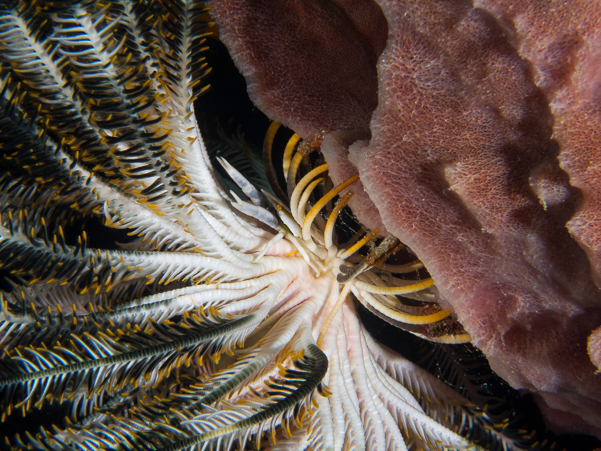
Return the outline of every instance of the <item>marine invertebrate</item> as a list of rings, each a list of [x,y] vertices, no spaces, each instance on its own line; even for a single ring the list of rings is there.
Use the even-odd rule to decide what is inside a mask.
[[[431,279],[403,279],[402,274],[421,264],[399,265],[387,260],[400,246],[398,239],[365,232],[349,243],[336,240],[335,224],[356,176],[310,199],[326,169],[322,163],[296,179],[299,163],[317,144],[306,139],[289,163],[290,205],[260,191],[227,160],[208,153],[195,118],[193,99],[203,91],[203,38],[207,28],[203,3],[193,0],[83,2],[17,2],[0,4],[0,105],[1,197],[0,262],[13,287],[1,293],[0,386],[3,420],[15,411],[23,415],[52,403],[70,407],[70,422],[10,439],[12,448],[63,449],[230,449],[235,442],[243,449],[249,441],[273,449],[405,449],[410,446],[432,449],[472,449],[486,417],[468,415],[473,406],[424,371],[378,344],[364,331],[348,293],[395,320],[417,324],[417,333],[441,340],[461,339],[462,330],[435,301]],[[62,229],[85,216],[101,217],[106,226],[127,230],[135,237],[118,250],[88,248],[85,232],[71,244]],[[222,181],[213,166],[219,162],[231,179]],[[493,429],[482,437],[504,443]],[[415,297],[414,305],[404,305],[399,294]],[[317,213],[331,207],[322,219]]]
[[[249,92],[266,113],[304,135],[324,128],[327,132],[322,149],[326,160],[337,169],[331,173],[335,183],[358,173],[366,190],[351,207],[364,225],[384,228],[410,246],[430,271],[445,307],[454,311],[479,348],[485,352],[494,370],[514,386],[534,394],[550,425],[561,431],[583,431],[601,437],[601,378],[591,360],[598,364],[598,328],[601,323],[598,246],[599,76],[600,2],[507,1],[421,0],[332,1],[319,3],[298,1],[271,6],[271,2],[215,1],[216,19],[238,66],[249,80]],[[364,26],[377,20],[377,7],[388,23],[387,45],[381,45],[380,30]],[[378,80],[378,102],[375,110],[372,92],[345,88],[345,96],[332,100],[340,87],[370,86]],[[313,56],[313,41],[336,42],[335,51],[323,44],[317,57],[320,64],[307,63]],[[352,73],[328,62],[356,51],[358,58],[349,57]],[[377,67],[362,66],[379,52]],[[284,25],[287,20],[299,21],[301,31]],[[267,18],[269,26],[255,27],[257,20]],[[373,108],[371,123],[362,111]],[[356,5],[369,13],[353,15]],[[320,109],[323,99],[336,107]],[[291,70],[279,61],[298,63]]]

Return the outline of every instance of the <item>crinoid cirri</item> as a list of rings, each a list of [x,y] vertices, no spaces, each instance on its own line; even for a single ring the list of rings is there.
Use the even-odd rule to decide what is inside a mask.
[[[320,135],[307,140],[291,139],[282,160],[288,186],[271,190],[263,174],[275,171],[252,153],[223,152],[219,158],[205,147],[192,102],[205,90],[203,80],[209,69],[203,61],[204,40],[211,27],[204,3],[193,0],[5,2],[0,6],[0,268],[4,277],[0,315],[0,400],[4,422],[22,421],[37,411],[53,412],[53,426],[10,435],[6,442],[12,449],[77,450],[286,449],[338,450],[473,449],[511,446],[476,407],[427,372],[373,340],[356,313],[360,304],[396,325],[429,340],[450,343],[470,340],[453,316],[438,305],[433,281],[398,239],[358,227],[352,234],[339,232],[339,215],[350,215],[346,207],[357,176],[333,187],[319,153]],[[118,249],[88,247],[86,233],[66,233],[91,216],[101,219],[105,227],[127,231],[132,238]],[[268,133],[266,151],[268,156],[275,125]]]

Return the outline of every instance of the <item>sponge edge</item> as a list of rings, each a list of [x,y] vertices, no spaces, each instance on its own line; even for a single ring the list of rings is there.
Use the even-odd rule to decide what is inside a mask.
[[[387,24],[381,10],[372,0],[341,0],[317,2],[301,0],[274,1],[270,0],[212,0],[211,15],[219,27],[220,38],[228,48],[236,65],[246,79],[251,100],[273,120],[283,123],[303,138],[316,131],[351,130],[367,129],[372,112],[377,105],[377,59],[386,44]]]
[[[321,150],[328,164],[330,177],[336,186],[358,173],[357,165],[353,158],[355,148],[359,156],[363,155],[363,150],[369,143],[370,133],[366,131],[336,131],[325,135],[321,146]],[[380,235],[386,236],[388,232],[381,219],[379,211],[364,189],[363,184],[359,181],[352,186],[354,194],[348,204],[360,223],[369,230],[379,229]]]

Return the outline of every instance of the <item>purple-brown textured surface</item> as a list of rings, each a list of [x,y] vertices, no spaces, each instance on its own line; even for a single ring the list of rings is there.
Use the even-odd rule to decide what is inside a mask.
[[[386,43],[386,21],[380,9],[370,0],[306,1],[302,0],[270,1],[221,0],[210,3],[220,30],[220,39],[229,47],[236,64],[246,78],[249,94],[254,103],[273,119],[286,124],[304,137],[317,130],[368,129],[372,111],[377,106],[377,58]]]
[[[319,130],[347,132],[326,136],[324,150],[335,180],[358,170],[368,196],[353,206],[360,220],[374,216],[374,203],[386,228],[415,251],[433,276],[443,301],[453,308],[478,347],[486,353],[494,370],[513,385],[534,392],[549,424],[561,431],[581,431],[601,436],[601,378],[587,353],[587,338],[601,323],[601,298],[597,285],[601,263],[600,187],[601,63],[601,4],[597,1],[568,2],[487,0],[476,3],[454,0],[378,1],[388,22],[388,39],[384,51],[380,32],[386,27],[368,2],[297,1],[292,2],[252,1],[219,1],[213,3],[223,38],[248,81],[252,97],[267,114],[303,135]],[[372,136],[352,144],[348,153],[340,144],[353,135],[348,130],[363,132],[370,128]],[[597,355],[595,336],[590,336],[589,355]],[[368,12],[355,14],[357,4]]]

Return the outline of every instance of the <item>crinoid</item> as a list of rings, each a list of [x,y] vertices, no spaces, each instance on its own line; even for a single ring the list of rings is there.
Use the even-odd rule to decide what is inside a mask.
[[[255,188],[237,162],[245,158],[218,159],[207,151],[196,122],[193,101],[204,89],[203,38],[209,27],[203,3],[194,0],[125,1],[17,2],[0,6],[0,140],[1,268],[10,284],[2,291],[0,385],[3,420],[51,406],[67,406],[67,416],[55,420],[55,428],[23,433],[7,440],[13,449],[277,449],[475,449],[477,440],[505,442],[493,431],[477,433],[486,423],[461,396],[416,366],[372,340],[359,320],[354,302],[358,301],[388,320],[428,339],[449,342],[467,339],[450,314],[437,306],[432,280],[418,272],[420,261],[405,263],[393,260],[402,245],[395,237],[379,237],[377,231],[363,231],[344,238],[337,231],[337,218],[351,195],[354,178],[336,187],[328,187],[327,167],[316,159],[319,137],[289,146],[284,159],[290,202]],[[62,230],[90,216],[100,217],[107,227],[125,230],[134,237],[119,250],[89,248],[83,232],[75,243]]]

